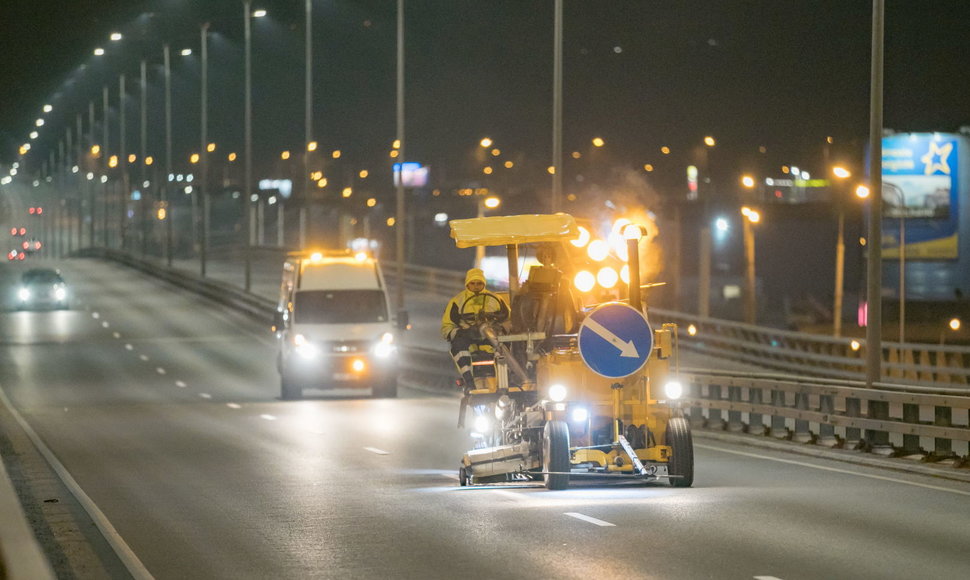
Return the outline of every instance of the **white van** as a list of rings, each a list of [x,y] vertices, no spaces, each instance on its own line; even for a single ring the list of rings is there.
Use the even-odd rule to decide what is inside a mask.
[[[291,253],[284,264],[274,329],[279,339],[278,367],[281,378],[282,399],[299,399],[304,389],[371,388],[374,397],[396,397],[398,364],[396,330],[407,327],[407,312],[398,312],[396,328],[390,314],[387,289],[378,261],[362,253]]]

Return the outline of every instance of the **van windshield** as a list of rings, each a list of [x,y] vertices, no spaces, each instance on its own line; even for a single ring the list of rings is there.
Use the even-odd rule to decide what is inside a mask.
[[[294,322],[306,324],[328,324],[385,322],[387,318],[387,310],[384,294],[381,290],[315,290],[296,292],[294,299]]]

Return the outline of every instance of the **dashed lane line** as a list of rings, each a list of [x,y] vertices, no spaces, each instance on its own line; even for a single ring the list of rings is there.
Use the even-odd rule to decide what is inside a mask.
[[[188,385],[184,382],[180,380],[176,380],[178,381],[175,381],[175,385],[180,388],[186,388],[187,386]]]
[[[565,512],[564,515],[578,519],[602,527],[615,527],[615,524],[601,520],[576,512]]]
[[[372,453],[380,455],[387,455],[390,453],[387,451],[372,447],[365,447],[364,449]]]

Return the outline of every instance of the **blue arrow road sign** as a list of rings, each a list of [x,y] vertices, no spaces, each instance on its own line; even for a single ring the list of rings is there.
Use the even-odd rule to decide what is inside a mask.
[[[587,315],[579,330],[578,337],[578,347],[583,360],[590,369],[600,375],[609,378],[622,378],[633,374],[640,370],[648,359],[653,347],[653,332],[643,314],[627,304],[618,302],[610,302],[597,307]]]

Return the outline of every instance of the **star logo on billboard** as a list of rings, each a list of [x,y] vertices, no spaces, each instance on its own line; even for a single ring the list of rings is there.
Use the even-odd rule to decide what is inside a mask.
[[[920,159],[925,164],[924,175],[933,175],[937,170],[946,175],[950,175],[950,169],[947,160],[953,148],[953,142],[947,143],[941,147],[934,142],[931,142],[929,151]],[[938,161],[934,162],[934,156],[938,156]]]

